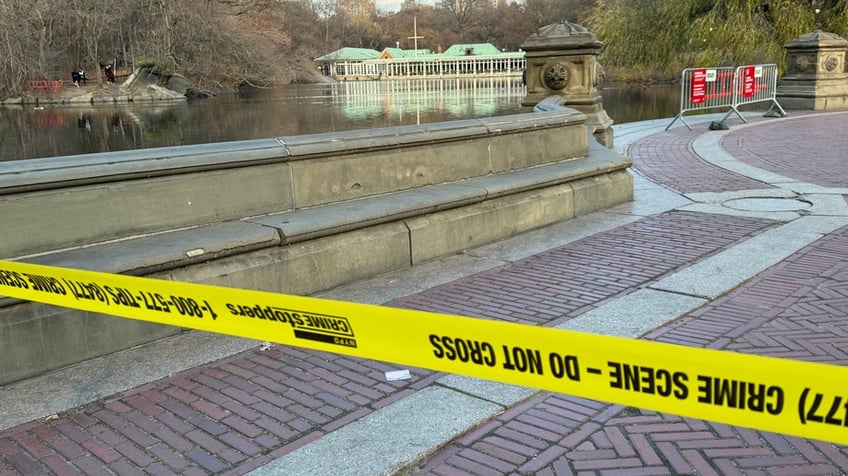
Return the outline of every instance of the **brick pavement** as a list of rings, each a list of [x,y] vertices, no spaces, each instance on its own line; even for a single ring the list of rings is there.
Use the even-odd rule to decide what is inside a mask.
[[[628,155],[638,161],[637,170],[653,181],[676,191],[688,193],[733,191],[771,188],[771,185],[727,171],[702,160],[693,149],[692,143],[704,132],[700,129],[676,128],[661,134],[657,134],[628,146]]]
[[[452,442],[417,467],[411,474],[657,475],[676,474],[719,475],[848,475],[848,447],[642,410],[544,392]],[[800,250],[777,266],[717,300],[644,336],[649,340],[836,364],[848,364],[848,265],[848,226]],[[776,122],[727,134],[721,144],[751,165],[821,186],[845,187],[847,167],[835,163],[842,148],[834,147],[825,134],[834,132],[833,119],[824,116],[798,122]],[[703,163],[691,149],[691,140],[701,132],[678,129],[665,137],[653,136],[630,147],[629,152],[639,172],[680,192],[698,192],[768,187]],[[798,147],[796,131],[811,132],[812,147]]]
[[[709,475],[835,475],[848,473],[848,447],[769,433],[544,392],[449,444],[424,463],[414,474],[460,475],[464,474],[637,475],[690,474]],[[848,315],[848,228],[843,228],[795,254],[778,266],[731,293],[649,334],[645,338],[671,343],[838,364],[847,364],[848,324],[843,317]]]
[[[747,128],[732,132],[722,140],[722,147],[737,159],[763,169],[802,181],[826,187],[848,187],[848,169],[845,165],[845,152],[848,148],[848,135],[833,126],[846,118],[841,112],[836,114],[814,114],[801,120],[771,121],[753,128]],[[799,146],[798,140],[803,137],[803,146]]]
[[[413,379],[386,383],[383,373],[393,365],[278,346],[265,350],[256,349],[181,373],[44,420],[33,421],[0,432],[0,476],[30,474],[243,474],[433,383],[442,375],[412,368]],[[848,472],[848,454],[844,447],[549,393],[540,393],[446,445],[410,472],[428,474],[837,474]],[[645,287],[696,260],[708,257],[780,224],[769,219],[678,211],[648,217],[534,256],[396,300],[389,305],[551,326],[578,316],[610,300]],[[779,265],[718,300],[650,333],[647,338],[675,343],[837,363],[843,362],[848,328],[838,320],[848,309],[848,230],[843,229],[799,251]],[[647,137],[628,149],[640,173],[681,192],[763,189],[770,185],[719,169],[700,160],[691,147],[698,134],[681,128]],[[722,144],[734,153],[766,156],[752,138],[765,127],[770,135],[786,133],[777,122],[729,133]],[[827,177],[809,175],[802,180],[822,180]]]
[[[30,422],[0,433],[0,475],[13,474],[242,474],[431,383],[436,375],[423,370],[414,370],[414,379],[392,382],[386,382],[382,372],[396,368],[388,364],[286,347],[275,346],[265,350],[253,350],[175,375],[63,414],[57,418]]]

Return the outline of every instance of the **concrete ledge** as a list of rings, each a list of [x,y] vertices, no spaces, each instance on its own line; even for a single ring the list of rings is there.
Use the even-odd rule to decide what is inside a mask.
[[[174,231],[47,254],[27,259],[28,262],[55,266],[120,274],[145,275],[217,259],[232,255],[280,245],[281,240],[276,230],[247,222],[235,221]]]
[[[133,347],[180,333],[178,328],[34,303],[19,303],[15,305],[0,307],[0,346],[3,350],[3,358],[0,364],[0,383],[4,384],[55,370],[72,364]]]
[[[574,217],[573,191],[570,185],[561,185],[486,201],[475,205],[410,219],[406,223],[409,229],[411,246],[411,264],[415,265],[444,255],[450,252],[457,252],[491,242],[529,230]]]
[[[553,112],[518,114],[494,118],[248,141],[141,150],[0,163],[0,220],[16,224],[16,234],[0,234],[0,258],[32,255],[50,251],[171,230],[295,210],[478,178],[588,156],[585,115],[569,108]]]
[[[260,139],[256,140],[239,141],[122,151],[118,153],[112,152],[4,162],[0,168],[0,195],[78,185],[84,185],[122,180],[145,179],[189,171],[196,172],[272,162],[286,157],[287,152],[277,139]]]
[[[11,257],[49,252],[53,250],[87,245],[141,235],[238,219],[292,206],[291,188],[287,186],[290,174],[286,164],[271,164],[259,166],[156,177],[144,180],[120,180],[106,184],[87,185],[0,195],[0,222],[14,224],[16,233],[0,234],[0,257]]]

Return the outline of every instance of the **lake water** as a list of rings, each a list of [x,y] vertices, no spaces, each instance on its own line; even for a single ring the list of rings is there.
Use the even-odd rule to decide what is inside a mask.
[[[21,107],[0,107],[0,161],[4,161],[133,149],[228,141],[372,128],[504,115],[529,111],[519,105],[525,94],[525,88],[518,79],[464,79],[377,81],[291,85],[280,89],[258,90],[175,104],[149,104],[48,107],[39,110],[30,105]],[[680,90],[677,84],[645,88],[607,88],[603,89],[604,107],[616,123],[671,117],[679,112]]]

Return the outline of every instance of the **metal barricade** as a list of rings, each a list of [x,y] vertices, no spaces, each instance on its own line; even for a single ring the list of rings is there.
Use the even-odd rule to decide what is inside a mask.
[[[710,68],[688,68],[683,71],[681,81],[681,104],[680,111],[666,128],[667,131],[679,118],[691,131],[692,127],[685,121],[684,114],[691,111],[728,107],[732,109],[727,113],[733,112],[735,75],[733,67],[714,67]]]
[[[765,115],[778,114],[783,117],[786,113],[776,99],[776,93],[778,69],[776,64],[767,64],[765,65],[747,65],[736,68],[735,75],[735,85],[733,91],[733,103],[730,110],[720,122],[724,122],[733,112],[744,122],[748,123],[739,110],[739,106],[768,101],[772,103]]]

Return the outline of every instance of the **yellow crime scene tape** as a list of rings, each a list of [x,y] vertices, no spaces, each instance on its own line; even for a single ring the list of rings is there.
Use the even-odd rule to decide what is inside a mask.
[[[848,445],[848,368],[838,366],[598,335],[497,321],[330,300],[19,263],[0,260],[0,295],[99,313],[277,343],[475,377],[728,424]]]

